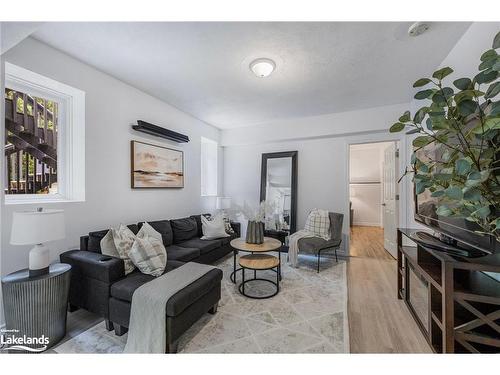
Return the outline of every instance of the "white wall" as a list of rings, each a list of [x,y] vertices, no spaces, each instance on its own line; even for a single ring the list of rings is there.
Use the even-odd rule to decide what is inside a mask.
[[[351,190],[355,190],[355,195],[350,198],[354,212],[354,225],[373,226],[382,227],[382,181],[383,151],[390,143],[375,143],[355,145],[350,146],[350,164],[349,162]],[[366,182],[374,182],[367,185]]]
[[[51,260],[57,260],[60,252],[78,246],[80,236],[92,230],[102,229],[121,223],[134,223],[144,220],[181,217],[213,208],[214,199],[201,199],[200,194],[200,135],[219,141],[219,130],[200,121],[159,100],[39,42],[32,39],[27,39],[7,52],[4,56],[7,61],[77,88],[86,92],[86,201],[82,203],[55,204],[50,206],[64,209],[66,213],[67,239],[52,244]],[[130,185],[130,140],[141,140],[184,150],[185,161],[185,189],[131,190]],[[2,275],[27,266],[29,247],[9,246],[12,212],[23,209],[33,209],[34,206],[4,205],[2,200],[2,258],[1,271]],[[186,144],[171,143],[133,131],[130,126],[139,118],[188,135],[191,141]]]

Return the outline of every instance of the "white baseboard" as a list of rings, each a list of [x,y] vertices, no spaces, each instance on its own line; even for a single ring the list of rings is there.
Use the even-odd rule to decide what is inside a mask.
[[[379,222],[365,222],[359,221],[361,222],[354,221],[353,225],[356,226],[366,226],[377,227],[381,227],[381,223]]]

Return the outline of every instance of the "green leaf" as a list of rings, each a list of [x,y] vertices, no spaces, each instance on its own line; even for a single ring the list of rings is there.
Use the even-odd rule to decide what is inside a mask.
[[[418,79],[413,85],[413,87],[421,87],[426,85],[431,82],[431,80],[427,78],[420,78],[422,79]]]
[[[464,199],[468,201],[476,202],[481,200],[482,196],[480,191],[474,188],[466,189],[468,188],[464,189],[463,199]]]
[[[443,94],[445,98],[448,99],[454,94],[454,90],[450,87],[445,87],[441,90],[442,92],[442,96]]]
[[[468,99],[462,101],[457,104],[458,108],[461,115],[465,117],[475,112],[477,108],[477,103],[472,100]]]
[[[491,109],[488,115],[491,116],[498,116],[496,115],[500,114],[500,102],[496,102],[491,104]]]
[[[417,182],[415,185],[415,192],[416,194],[420,194],[424,192],[425,190],[425,183],[423,182]]]
[[[493,49],[497,49],[500,48],[500,32],[498,32],[494,38],[494,40],[492,46]]]
[[[480,58],[481,61],[485,61],[493,58],[497,56],[497,52],[493,49],[489,49],[482,54]]]
[[[391,126],[389,131],[392,133],[400,132],[401,131],[405,128],[405,124],[401,123],[402,122],[397,122]]]
[[[460,90],[466,90],[470,88],[471,88],[472,81],[468,78],[461,78],[456,80],[452,83]]]
[[[484,125],[485,131],[493,129],[500,129],[500,117],[497,117],[493,118],[489,118],[485,121]]]
[[[460,201],[463,197],[463,193],[461,188],[452,185],[445,189],[445,195],[449,198],[453,200]]]
[[[453,73],[453,70],[449,67],[445,67],[443,68],[438,70],[433,73],[432,77],[440,80],[444,79],[447,76],[452,73]]]
[[[441,205],[437,208],[436,213],[439,216],[443,216],[448,217],[446,216],[450,216],[454,213],[448,207],[444,205]]]
[[[407,135],[415,134],[420,132],[421,131],[417,128],[415,129],[413,129],[406,132]]]
[[[485,71],[481,72],[474,77],[474,81],[479,84],[488,83],[492,82],[493,81],[497,78],[498,74],[498,72],[493,70],[489,72]]]
[[[425,117],[429,110],[429,108],[427,107],[422,107],[415,113],[413,121],[420,124]]]
[[[485,99],[493,98],[494,97],[498,94],[500,93],[500,81],[492,84],[489,87],[485,94]]]
[[[450,181],[453,177],[453,175],[448,173],[437,173],[433,175],[433,178],[440,181]]]
[[[435,103],[442,106],[446,105],[446,99],[440,92],[436,92],[432,97],[433,104],[434,103]]]
[[[471,216],[473,216],[481,218],[487,218],[490,214],[491,213],[490,208],[489,206],[483,206],[472,213]]]
[[[411,116],[410,111],[405,111],[403,115],[399,118],[399,122],[409,122],[411,120]]]
[[[445,191],[443,190],[438,190],[434,191],[431,195],[433,197],[440,197],[444,195],[445,193]]]
[[[420,136],[416,138],[415,138],[412,143],[414,147],[420,148],[425,146],[432,142],[433,139],[429,136]]]
[[[495,65],[496,61],[496,57],[495,57],[484,61],[480,64],[478,68],[480,71],[491,68]]]
[[[498,61],[493,65],[492,70],[494,70],[498,72],[499,70],[500,72],[500,60]]]
[[[462,158],[460,159],[458,159],[455,163],[455,167],[456,173],[458,173],[460,175],[466,175],[470,172],[471,168],[471,163],[468,159]]]
[[[434,93],[435,91],[432,89],[425,89],[427,90],[423,90],[416,93],[414,97],[415,99],[422,100],[431,97]]]

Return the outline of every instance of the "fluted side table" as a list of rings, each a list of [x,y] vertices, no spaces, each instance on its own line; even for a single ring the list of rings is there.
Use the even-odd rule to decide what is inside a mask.
[[[67,308],[71,266],[67,264],[59,263],[50,265],[48,274],[30,278],[28,268],[10,274],[2,278],[2,284],[3,304],[7,330],[15,330],[15,336],[39,337],[43,335],[48,338],[47,349],[55,345],[65,336],[66,330]],[[25,345],[34,348],[39,348],[44,345]]]

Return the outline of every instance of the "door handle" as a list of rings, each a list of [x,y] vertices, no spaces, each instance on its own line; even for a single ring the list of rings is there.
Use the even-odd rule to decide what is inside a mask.
[[[386,203],[383,203],[380,205],[385,206],[386,206]]]

